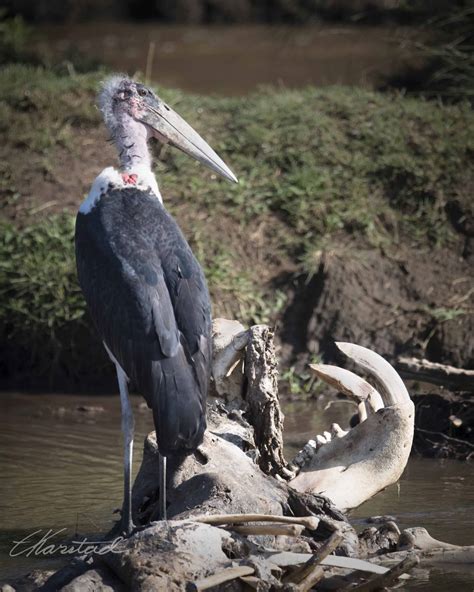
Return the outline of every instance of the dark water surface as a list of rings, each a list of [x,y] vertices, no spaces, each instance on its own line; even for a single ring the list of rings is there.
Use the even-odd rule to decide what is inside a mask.
[[[321,85],[338,84],[368,86],[379,85],[385,76],[395,73],[407,62],[413,63],[413,57],[407,49],[406,40],[421,34],[413,30],[393,27],[329,26],[294,27],[266,26],[199,27],[149,24],[109,23],[44,26],[37,28],[39,38],[35,45],[41,51],[54,57],[78,51],[118,71],[130,74],[147,72],[153,81],[166,86],[204,94],[243,95],[263,84],[269,84],[291,88],[300,87],[310,84]]]
[[[66,529],[69,536],[79,533],[79,538],[105,532],[114,522],[113,510],[120,507],[122,498],[122,450],[120,426],[120,408],[118,396],[89,396],[0,393],[0,579],[16,576],[35,568],[44,569],[58,562],[34,557],[9,557],[14,540],[19,540],[39,529],[45,534],[50,529]],[[352,516],[357,527],[363,527],[362,517],[386,513],[395,516],[401,527],[425,526],[433,536],[455,544],[474,544],[474,478],[470,465],[458,462],[412,459],[399,484],[389,488],[356,510]],[[289,456],[311,437],[325,429],[333,421],[339,421],[344,428],[354,409],[346,403],[337,402],[324,412],[324,404],[298,402],[285,404],[287,452]],[[418,571],[418,580],[413,580],[404,590],[428,590],[438,592],[448,590],[473,591],[474,572],[451,572],[445,570],[441,572]],[[133,397],[136,421],[135,472],[139,465],[144,437],[152,427],[151,415],[143,406],[141,397]]]

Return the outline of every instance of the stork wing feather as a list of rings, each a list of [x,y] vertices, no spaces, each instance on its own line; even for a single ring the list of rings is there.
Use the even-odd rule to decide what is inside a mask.
[[[205,428],[205,401],[210,371],[210,304],[206,283],[201,269],[176,223],[154,196],[134,188],[108,190],[89,214],[78,214],[76,229],[76,255],[79,280],[93,320],[106,345],[153,409],[159,446],[162,451],[196,447]]]

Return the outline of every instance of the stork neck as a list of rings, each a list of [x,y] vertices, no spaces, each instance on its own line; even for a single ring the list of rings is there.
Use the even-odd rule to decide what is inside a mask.
[[[146,127],[128,116],[125,116],[119,123],[115,135],[115,141],[119,154],[121,169],[125,171],[132,171],[139,166],[142,169],[146,168],[151,171],[151,159],[147,144],[148,134]]]

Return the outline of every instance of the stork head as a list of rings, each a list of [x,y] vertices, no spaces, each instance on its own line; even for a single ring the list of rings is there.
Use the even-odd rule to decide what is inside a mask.
[[[105,81],[99,97],[99,106],[103,114],[105,122],[113,137],[117,139],[122,134],[128,135],[132,129],[136,135],[142,133],[147,137],[155,137],[162,143],[169,143],[210,168],[225,178],[234,182],[238,182],[236,177],[222,160],[200,135],[148,87],[123,76],[114,76]]]

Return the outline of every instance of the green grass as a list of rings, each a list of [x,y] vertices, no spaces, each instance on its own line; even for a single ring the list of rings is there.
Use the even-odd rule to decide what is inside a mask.
[[[4,220],[0,221],[0,317],[1,345],[9,351],[4,357],[4,363],[9,364],[8,373],[22,372],[33,368],[36,374],[48,378],[54,378],[60,373],[73,380],[78,379],[81,371],[80,351],[75,351],[84,334],[90,333],[85,316],[84,302],[76,279],[73,242],[74,222],[72,216],[64,215],[19,230]]]
[[[205,268],[217,313],[237,317],[245,322],[274,322],[286,302],[286,288],[276,292],[266,267],[284,262],[296,271],[305,269],[310,273],[316,268],[322,250],[334,248],[342,241],[356,246],[395,249],[401,238],[416,247],[433,248],[457,240],[444,210],[448,200],[466,200],[466,180],[474,152],[474,115],[467,104],[445,106],[420,99],[339,87],[322,89],[308,88],[299,91],[265,89],[245,98],[200,97],[160,88],[157,92],[190,122],[225,159],[241,180],[237,186],[215,179],[212,173],[176,150],[168,149],[156,168],[167,206],[178,220]],[[78,340],[87,341],[87,320],[75,276],[72,243],[72,216],[32,218],[24,210],[18,218],[20,229],[2,221],[0,244],[0,340],[22,343],[41,367],[58,350],[72,352],[71,337],[78,330]],[[37,183],[54,180],[64,154],[74,159],[83,159],[84,140],[101,122],[93,101],[102,72],[65,77],[47,69],[14,64],[0,70],[0,191],[3,205],[14,206],[33,190],[25,182],[21,164],[26,156]],[[267,229],[257,256],[251,237],[263,226]]]

